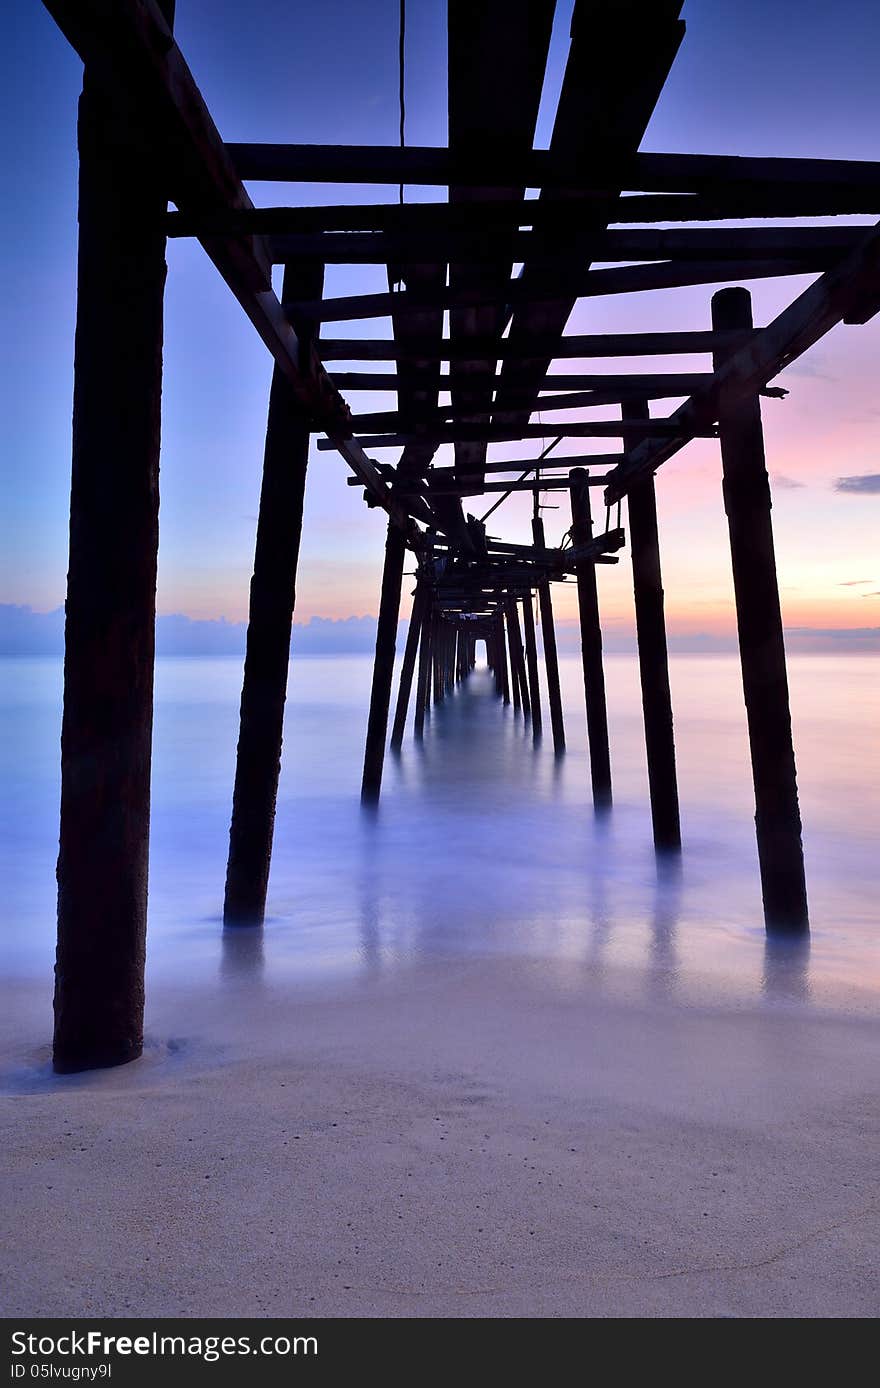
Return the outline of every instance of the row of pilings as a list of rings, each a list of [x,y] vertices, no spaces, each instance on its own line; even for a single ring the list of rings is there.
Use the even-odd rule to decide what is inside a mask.
[[[66,613],[54,1062],[60,1072],[124,1063],[142,1052],[158,521],[158,483],[167,181],[158,167],[113,142],[114,112],[87,70],[79,120],[80,190],[70,541]],[[803,934],[808,918],[784,647],[758,391],[736,385],[719,400],[718,425],[756,809],[755,820],[767,928]],[[224,917],[227,924],[262,922],[266,902],[311,418],[286,377],[277,368],[273,379],[250,608]],[[630,485],[629,512],[651,801],[657,846],[678,846],[678,813],[653,480],[649,475]],[[387,536],[363,784],[365,800],[378,797],[387,735],[407,534],[392,519]],[[611,780],[595,567],[587,558],[576,565],[592,783],[597,806],[610,804]],[[416,669],[415,733],[423,733],[429,698],[444,695],[458,662],[458,640],[437,624],[435,604],[425,599],[406,656],[410,686]],[[505,641],[509,697],[542,728],[531,595],[514,621],[511,602],[493,610],[495,642]],[[713,327],[720,331],[752,329],[750,297],[744,289],[726,289],[713,299]],[[577,543],[591,532],[588,489],[572,472],[572,538]],[[304,266],[289,270],[282,297],[290,305],[316,295],[316,271]],[[561,708],[550,688],[550,715],[557,749],[564,737]],[[530,586],[542,604],[550,599],[539,584]],[[403,737],[395,716],[392,739]]]

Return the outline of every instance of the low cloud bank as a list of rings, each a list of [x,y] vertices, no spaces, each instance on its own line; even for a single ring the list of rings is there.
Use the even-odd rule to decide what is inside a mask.
[[[200,620],[176,614],[157,617],[156,646],[158,655],[244,655],[247,623],[224,620]],[[0,655],[15,656],[59,655],[63,652],[64,630],[64,613],[62,607],[47,613],[34,612],[30,607],[0,604]],[[337,620],[315,617],[306,623],[294,623],[292,647],[297,654],[350,654],[370,651],[375,647],[376,619],[365,616]]]
[[[157,618],[156,639],[158,655],[244,656],[246,623],[193,619],[180,615],[170,615]],[[30,607],[0,604],[0,656],[60,656],[63,652],[64,614],[62,608],[46,613],[34,612]],[[315,616],[305,623],[293,623],[292,652],[294,656],[373,653],[377,620],[369,615],[335,620]],[[789,651],[844,653],[880,651],[880,626],[839,629],[796,627],[786,629],[786,644]],[[671,653],[690,654],[736,652],[736,641],[733,635],[670,630],[668,640]],[[609,626],[603,634],[604,649],[610,654],[635,652],[635,637],[630,631]],[[557,622],[557,641],[561,653],[574,654],[580,651],[579,628],[575,620]],[[402,650],[407,623],[401,622],[397,650]]]

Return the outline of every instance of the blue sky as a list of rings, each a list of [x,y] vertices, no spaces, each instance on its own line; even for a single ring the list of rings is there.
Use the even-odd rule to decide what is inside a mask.
[[[75,114],[82,67],[38,0],[13,0],[3,51],[3,150],[7,207],[0,229],[6,327],[2,348],[3,567],[0,600],[49,609],[63,601],[66,561],[76,242]],[[240,619],[246,611],[271,363],[251,327],[197,245],[169,246],[163,431],[159,611]],[[643,149],[879,158],[880,86],[875,79],[880,7],[866,0],[826,4],[689,0],[684,9],[688,32]],[[225,139],[394,144],[397,136],[397,0],[324,0],[320,7],[256,0],[246,7],[223,0],[177,0],[177,37]],[[769,470],[779,475],[774,511],[786,618],[790,625],[866,626],[880,609],[876,535],[880,496],[834,491],[834,477],[880,472],[875,371],[880,332],[875,322],[863,328],[839,328],[785,378],[790,400],[765,406]],[[713,630],[730,623],[730,582],[716,445],[696,442],[665,469],[658,485],[671,625]],[[312,452],[300,571],[297,618],[376,612],[383,538],[382,518],[365,508],[336,455]],[[445,141],[445,6],[437,0],[408,0],[408,138],[413,144]],[[706,327],[711,288],[583,302],[571,322],[570,331]],[[257,202],[387,200],[391,190],[253,186]],[[560,4],[537,141],[546,144],[566,48],[570,4]],[[626,565],[601,573],[603,607],[611,624],[631,621]],[[757,321],[764,322],[809,281],[789,279],[754,288]],[[384,287],[378,267],[328,270],[328,294]],[[497,516],[507,535],[525,534],[527,502],[515,499]],[[562,512],[547,511],[548,533],[563,529]],[[372,334],[385,327],[365,322],[351,331]],[[372,408],[372,397],[356,396],[356,409]]]

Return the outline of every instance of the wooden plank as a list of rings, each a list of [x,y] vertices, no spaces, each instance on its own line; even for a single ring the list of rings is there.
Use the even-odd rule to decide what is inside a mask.
[[[483,183],[475,187],[453,182],[449,190],[450,205],[458,216],[466,208],[471,219],[488,217],[485,209],[499,203],[524,203],[524,184],[499,185],[495,161],[527,154],[533,143],[556,0],[488,0],[476,7],[471,0],[448,0],[448,120],[450,157],[480,155],[487,173]],[[479,361],[453,361],[450,368],[452,399],[457,411],[473,424],[488,421],[499,344],[505,320],[504,300],[498,297],[509,282],[514,262],[524,254],[522,238],[507,231],[481,237],[485,252],[475,258],[470,247],[448,252],[450,289],[456,294],[487,293],[480,307],[466,300],[450,313],[450,336],[452,343],[478,342],[485,353]],[[473,471],[487,456],[482,441],[461,441],[455,445],[455,466]]]
[[[556,257],[525,263],[522,274],[523,292],[538,296],[511,304],[513,311],[509,337],[513,346],[524,347],[535,337],[561,337],[580,290],[576,280],[595,257],[594,238],[605,230],[612,208],[626,182],[622,169],[636,152],[683,36],[679,0],[656,0],[652,6],[577,6],[574,11],[571,46],[549,148],[555,158],[594,169],[591,181],[609,190],[606,205],[576,219],[569,234],[561,237]],[[602,279],[592,281],[593,288],[605,293],[709,281],[700,278],[668,279],[669,267],[660,266],[596,272]],[[545,375],[551,358],[535,356],[503,363],[496,410],[505,410],[504,391],[535,386]],[[566,193],[543,189],[539,201],[566,202]],[[667,273],[653,280],[645,276],[653,269]]]

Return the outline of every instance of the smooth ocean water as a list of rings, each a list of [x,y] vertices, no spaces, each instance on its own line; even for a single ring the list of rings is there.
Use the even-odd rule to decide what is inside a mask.
[[[387,757],[381,809],[365,814],[358,801],[371,662],[357,656],[295,659],[291,675],[266,932],[222,932],[220,920],[241,678],[239,658],[163,658],[157,664],[149,941],[149,976],[212,987],[218,978],[261,976],[292,987],[371,977],[422,958],[446,960],[479,955],[529,955],[579,978],[583,971],[652,996],[764,999],[811,1005],[872,1006],[880,987],[880,811],[878,805],[880,660],[873,657],[793,656],[790,674],[813,930],[808,948],[767,948],[762,923],[744,711],[735,656],[676,657],[671,664],[685,849],[679,871],[658,868],[652,849],[636,660],[629,655],[606,658],[615,802],[611,816],[596,820],[590,802],[580,666],[575,656],[562,660],[568,753],[557,762],[549,736],[535,749],[529,729],[496,699],[483,669],[433,716],[422,748],[407,738],[401,758]],[[2,915],[0,968],[11,979],[44,977],[50,990],[54,945],[61,662],[51,659],[2,660]]]

